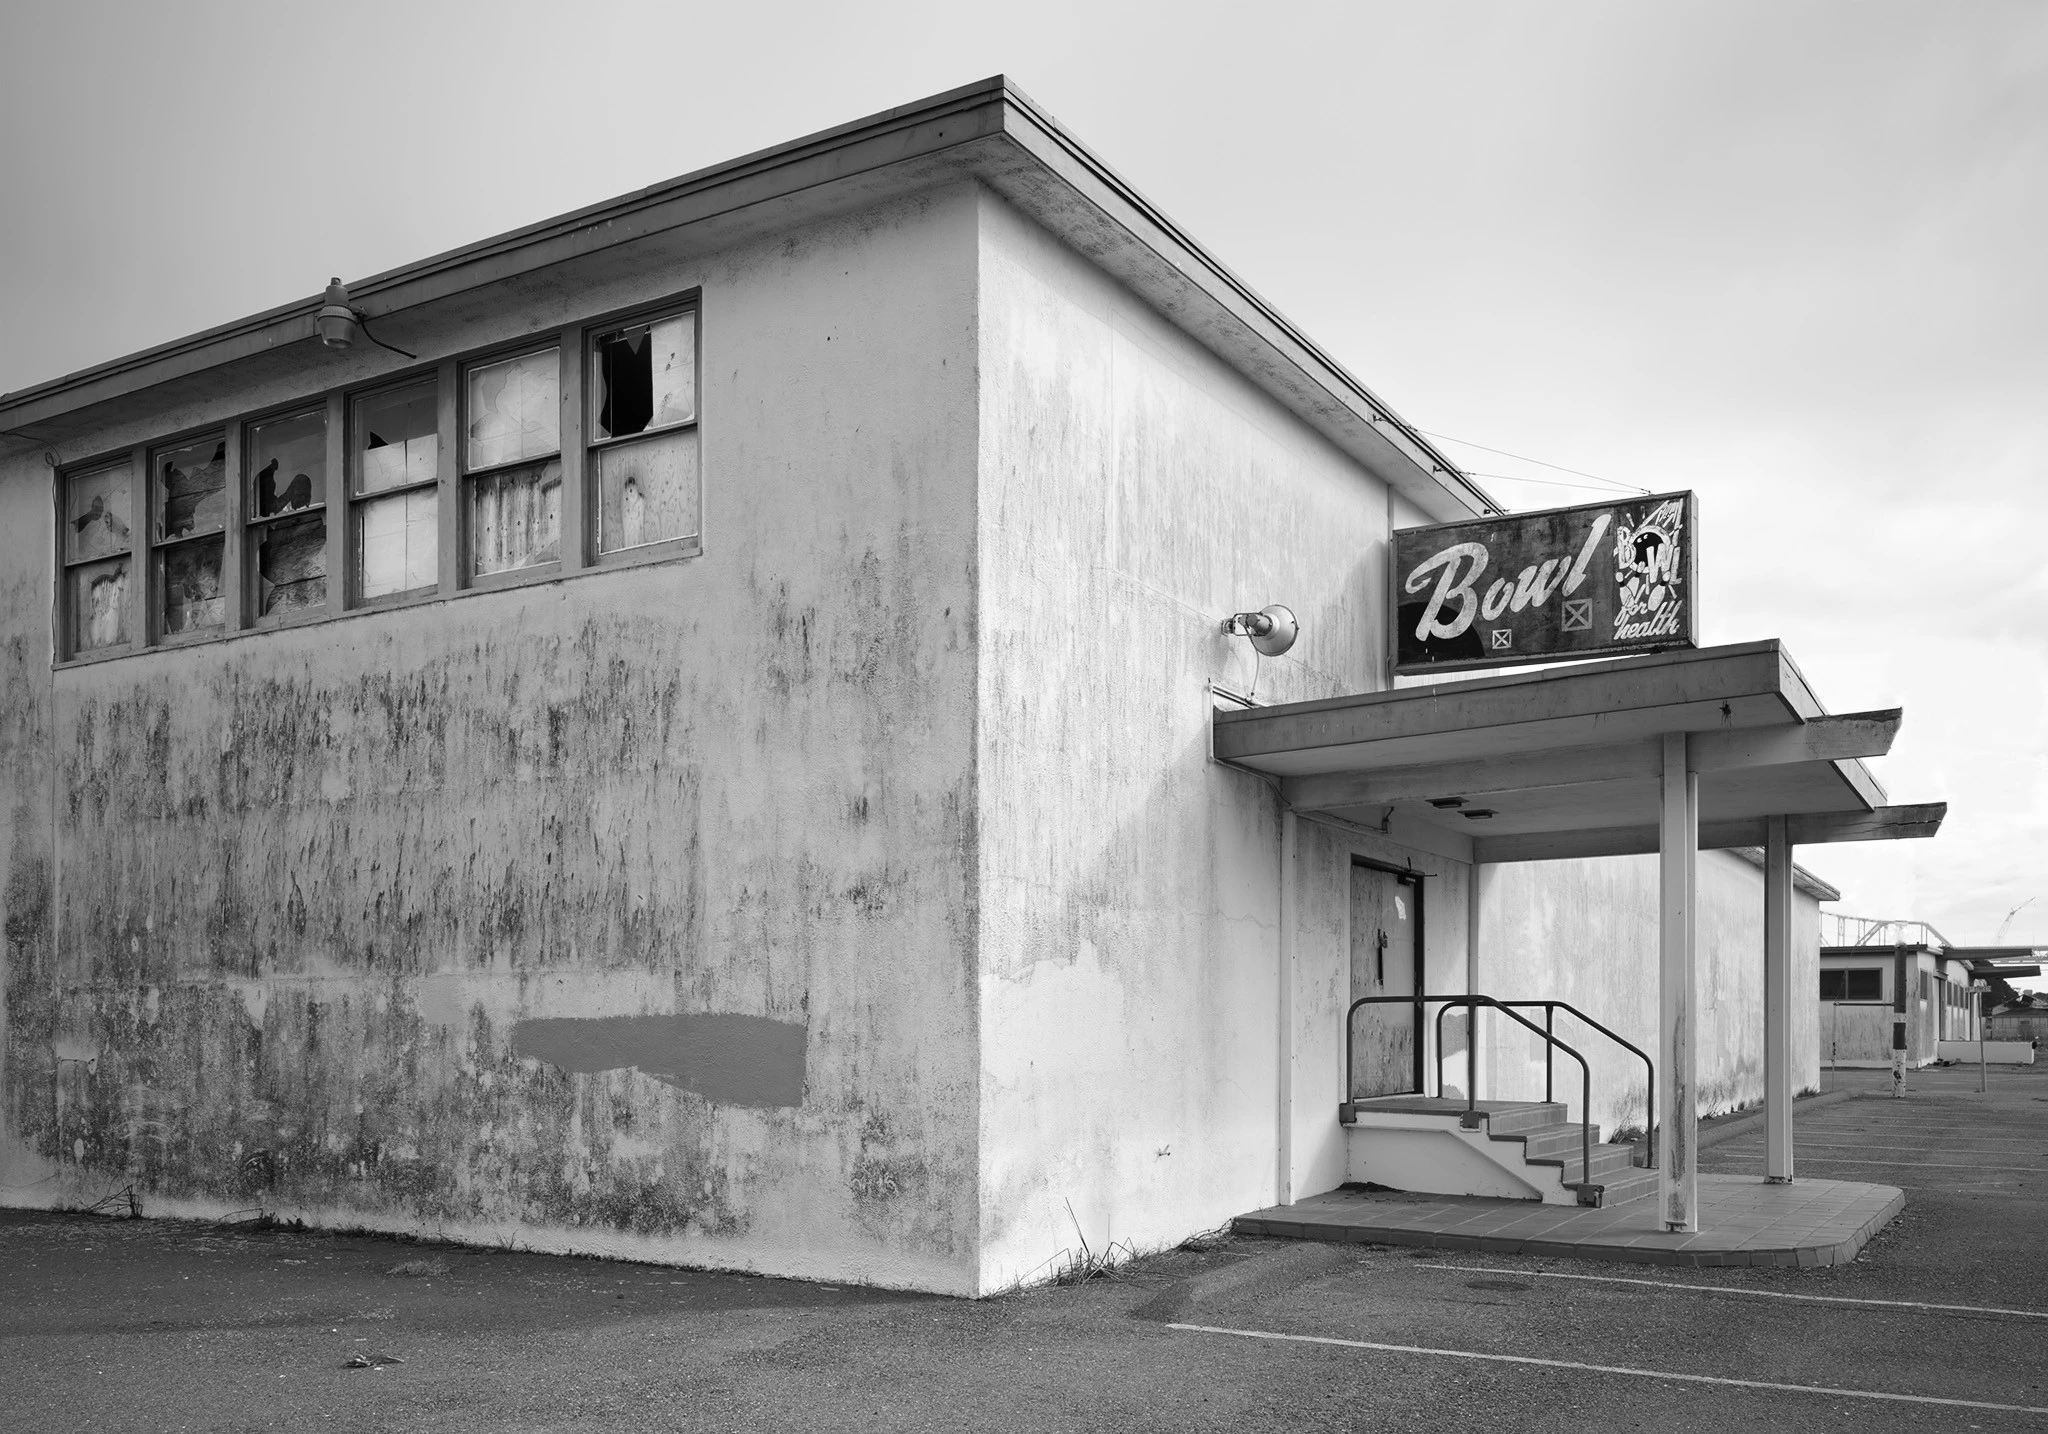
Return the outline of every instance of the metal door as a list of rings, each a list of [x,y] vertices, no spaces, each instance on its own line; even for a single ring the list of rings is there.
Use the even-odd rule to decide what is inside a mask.
[[[1367,996],[1412,996],[1422,988],[1420,878],[1355,862],[1350,869],[1351,1000]],[[1421,1090],[1422,1053],[1417,1012],[1413,1005],[1389,1004],[1361,1007],[1353,1024],[1353,1100]]]

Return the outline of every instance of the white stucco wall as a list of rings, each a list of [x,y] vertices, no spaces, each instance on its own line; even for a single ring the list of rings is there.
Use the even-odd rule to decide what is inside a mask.
[[[981,207],[980,787],[987,797],[981,830],[982,1274],[986,1288],[1045,1273],[1077,1236],[1156,1246],[1272,1201],[1279,1186],[1279,805],[1266,783],[1210,761],[1211,681],[1280,702],[1380,687],[1387,490],[1332,446],[1077,255],[989,196]],[[1323,1140],[1334,1137],[1336,1034],[1317,1022],[1343,917],[1344,882],[1303,883],[1314,910],[1295,1029],[1329,1043]],[[1303,636],[1287,657],[1255,664],[1247,643],[1218,632],[1224,615],[1278,600],[1298,613]],[[1334,867],[1338,843],[1302,823],[1306,860]],[[1463,942],[1448,917],[1432,940]]]
[[[1657,1058],[1658,968],[1658,857],[1632,856],[1486,866],[1480,878],[1479,990],[1506,999],[1553,998],[1569,1001]],[[1734,852],[1710,851],[1699,854],[1697,947],[1698,1114],[1707,1115],[1757,1103],[1763,1096],[1763,873]],[[1814,1089],[1819,1079],[1818,1029],[1814,1003],[1818,966],[1818,902],[1795,890],[1793,915],[1792,1034],[1796,1090]],[[1586,1055],[1592,1068],[1594,1118],[1609,1130],[1644,1127],[1642,1062],[1592,1032],[1580,1043],[1561,1014],[1558,1034]],[[1496,1015],[1481,1022],[1482,1095],[1492,1098],[1537,1098],[1544,1088],[1541,1043]],[[1563,1056],[1556,1062],[1556,1097],[1579,1107],[1578,1066]]]

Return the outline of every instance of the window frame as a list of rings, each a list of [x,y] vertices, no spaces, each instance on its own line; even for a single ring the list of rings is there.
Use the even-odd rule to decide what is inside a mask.
[[[435,600],[449,592],[450,572],[448,534],[451,484],[459,489],[459,475],[448,472],[455,465],[450,456],[459,434],[452,386],[459,364],[453,361],[406,370],[342,392],[344,502],[346,506],[344,539],[343,611],[375,611]],[[430,483],[407,484],[370,493],[359,492],[361,450],[356,447],[360,403],[409,388],[432,387],[435,404],[437,446],[435,479]],[[366,598],[361,593],[361,514],[368,504],[400,494],[429,490],[437,492],[435,579],[431,584]]]
[[[340,612],[334,568],[336,549],[334,479],[338,448],[335,423],[338,393],[330,391],[313,398],[261,410],[235,421],[238,429],[239,523],[240,568],[237,590],[238,605],[226,624],[228,631],[274,630],[327,620]],[[256,475],[252,460],[256,429],[268,424],[317,413],[324,419],[325,475],[322,502],[290,513],[262,516],[253,486]],[[277,617],[267,617],[258,611],[260,574],[255,538],[261,529],[318,511],[326,523],[323,547],[326,582],[325,595],[321,606]]]
[[[598,317],[581,325],[582,394],[581,403],[582,450],[579,456],[580,510],[587,534],[587,563],[597,567],[615,567],[703,554],[705,484],[702,430],[703,406],[703,318],[701,289],[692,289],[656,304],[639,305]],[[598,405],[594,351],[598,339],[608,332],[686,314],[692,316],[692,408],[689,420],[625,435],[596,438]],[[684,431],[695,441],[695,532],[607,552],[602,547],[603,525],[602,495],[596,454]]]
[[[483,590],[558,577],[582,565],[570,560],[570,513],[581,473],[571,475],[567,407],[562,395],[568,391],[564,369],[569,347],[563,340],[563,331],[552,331],[463,357],[456,363],[457,449],[454,464],[458,498],[455,523],[457,575],[462,590]],[[473,471],[468,465],[469,428],[473,417],[469,398],[470,376],[475,370],[553,350],[557,356],[557,447],[549,454],[529,455]],[[549,461],[550,457],[561,466],[561,489],[556,559],[488,573],[475,572],[472,481]]]
[[[53,505],[55,519],[56,629],[54,648],[59,664],[84,664],[133,655],[149,649],[146,626],[150,610],[148,574],[151,561],[146,507],[147,445],[135,445],[106,451],[54,468]],[[117,552],[75,561],[67,557],[64,526],[70,519],[68,502],[72,480],[126,467],[129,480],[129,545],[125,552],[128,562],[128,641],[99,648],[79,649],[76,643],[77,612],[71,580],[72,571],[117,559]],[[138,472],[145,482],[137,483]]]
[[[704,442],[705,310],[701,285],[668,295],[376,375],[62,462],[52,462],[54,668],[66,668],[343,619],[353,613],[385,611],[481,591],[551,582],[582,573],[704,555],[707,481]],[[469,370],[551,347],[558,351],[558,448],[562,490],[557,560],[490,574],[472,574],[468,479],[543,460],[528,458],[471,473],[464,468]],[[357,516],[361,501],[408,489],[358,496],[351,430],[357,399],[431,380],[435,384],[438,438],[435,584],[367,600],[357,591]],[[264,620],[255,615],[253,532],[277,519],[258,519],[246,474],[250,427],[324,405],[327,413],[326,596],[322,606]],[[694,416],[688,422],[590,443],[591,397],[584,370],[590,346],[601,332],[685,313],[694,314]],[[131,515],[129,642],[111,647],[77,651],[69,579],[74,564],[66,559],[63,524],[71,479],[123,464],[130,474]],[[696,533],[607,553],[598,552],[593,454],[603,448],[679,431],[696,435]],[[156,542],[154,455],[211,436],[224,443],[224,512],[219,532]],[[222,543],[223,623],[186,634],[165,631],[160,554],[167,548],[215,537]]]
[[[145,646],[151,649],[185,646],[219,639],[242,629],[242,546],[241,459],[245,421],[239,417],[195,428],[141,445],[145,502],[143,532],[148,554]],[[156,536],[159,479],[155,468],[160,455],[217,436],[221,442],[223,462],[223,519],[219,531],[160,540]],[[171,632],[165,619],[166,553],[173,548],[197,545],[217,537],[222,547],[220,590],[224,610],[220,625],[184,632]]]

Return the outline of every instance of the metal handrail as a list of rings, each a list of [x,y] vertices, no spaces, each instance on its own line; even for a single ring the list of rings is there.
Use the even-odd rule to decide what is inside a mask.
[[[1562,1008],[1614,1042],[1636,1055],[1644,1062],[1646,1070],[1645,1142],[1649,1168],[1656,1167],[1657,1139],[1654,1064],[1646,1052],[1568,1002],[1547,999],[1506,1001],[1502,1005],[1516,1007],[1543,1006],[1546,1014],[1545,1029],[1550,1030],[1555,1009]],[[1550,1050],[1546,1045],[1546,1101],[1551,1100],[1553,1070]]]
[[[1356,1012],[1364,1005],[1403,1004],[1415,1006],[1419,1025],[1430,1003],[1440,1006],[1436,1019],[1436,1050],[1442,1052],[1442,1023],[1444,1012],[1455,1006],[1472,1011],[1472,1025],[1467,1034],[1468,1071],[1466,1112],[1460,1118],[1465,1128],[1476,1129],[1480,1120],[1477,1109],[1476,1014],[1481,1005],[1498,1010],[1545,1042],[1547,1067],[1553,1047],[1562,1050],[1580,1064],[1582,1073],[1581,1174],[1579,1185],[1592,1185],[1590,1150],[1591,1144],[1590,1065],[1571,1045],[1521,1015],[1514,1006],[1543,1005],[1561,1006],[1648,1061],[1643,1052],[1564,1002],[1521,1001],[1512,1003],[1477,994],[1434,996],[1419,994],[1408,996],[1371,996],[1355,999],[1347,1008],[1345,1042],[1345,1099],[1340,1105],[1340,1119],[1348,1122],[1354,1115],[1355,1043],[1352,1038]],[[1442,1099],[1442,1063],[1440,1053],[1437,1063],[1438,1098]],[[1546,1100],[1551,1084],[1547,1069]],[[1655,1147],[1651,1145],[1651,1158],[1654,1165]],[[1654,1083],[1654,1066],[1650,1078]]]

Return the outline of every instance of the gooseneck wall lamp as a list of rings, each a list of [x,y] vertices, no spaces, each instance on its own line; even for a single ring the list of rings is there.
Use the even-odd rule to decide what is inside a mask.
[[[1234,614],[1222,622],[1221,629],[1225,634],[1246,637],[1260,655],[1278,657],[1290,649],[1299,634],[1299,624],[1291,610],[1284,605],[1272,604],[1256,612],[1242,612]]]
[[[416,355],[383,342],[370,332],[363,314],[352,307],[347,287],[336,277],[330,281],[323,296],[323,304],[315,316],[315,326],[323,345],[333,350],[345,350],[351,347],[359,333],[373,344],[410,359],[417,359]]]

